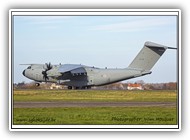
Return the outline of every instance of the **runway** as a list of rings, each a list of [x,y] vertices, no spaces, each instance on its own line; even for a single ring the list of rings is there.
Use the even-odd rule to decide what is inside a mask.
[[[19,101],[13,103],[13,105],[14,108],[45,108],[62,107],[175,107],[176,105],[176,103],[174,102],[79,102],[75,101],[71,102],[72,101],[68,102],[59,101],[55,102],[56,101],[50,102],[17,102]]]

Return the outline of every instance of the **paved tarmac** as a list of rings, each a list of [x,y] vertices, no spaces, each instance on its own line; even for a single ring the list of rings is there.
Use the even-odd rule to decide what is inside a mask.
[[[14,108],[42,108],[65,107],[175,107],[176,105],[176,103],[174,102],[76,102],[72,102],[55,101],[51,102],[14,102],[13,105]]]

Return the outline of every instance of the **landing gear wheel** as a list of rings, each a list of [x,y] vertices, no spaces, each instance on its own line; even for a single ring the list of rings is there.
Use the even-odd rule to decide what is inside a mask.
[[[80,89],[80,87],[74,87],[74,89]]]
[[[87,89],[91,89],[91,86],[87,86]]]
[[[68,89],[72,89],[72,86],[68,86]]]
[[[35,86],[38,87],[40,86],[40,83],[35,83]]]

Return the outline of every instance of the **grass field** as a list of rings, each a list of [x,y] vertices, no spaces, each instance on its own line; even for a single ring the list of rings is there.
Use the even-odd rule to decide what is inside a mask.
[[[162,124],[171,124],[169,125],[177,124],[177,111],[176,107],[59,107],[55,108],[13,108],[13,124],[17,125],[18,124],[51,124],[55,125],[60,124],[60,125],[67,124],[130,124],[128,125],[143,124],[153,125]],[[14,101],[49,101],[76,101],[80,102],[87,101],[118,102],[136,102],[134,101],[142,102],[177,102],[177,91],[136,91],[114,90],[59,90],[14,90]]]
[[[118,90],[14,90],[14,101],[103,101],[107,102],[112,101],[116,101],[120,102],[125,101],[142,101],[161,102],[165,102],[163,101],[172,102],[176,102],[176,91],[164,91],[160,90],[154,91],[138,91]]]
[[[74,107],[72,108],[18,108],[14,109],[14,124],[59,124],[57,125],[66,124],[156,124],[176,124],[176,109],[174,108],[168,108],[152,107],[151,109],[148,107],[140,108],[142,107],[94,107],[88,108]]]

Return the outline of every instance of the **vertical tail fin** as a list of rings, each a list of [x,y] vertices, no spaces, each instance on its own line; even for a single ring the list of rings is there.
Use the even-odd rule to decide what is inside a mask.
[[[145,42],[144,47],[142,49],[132,62],[128,67],[129,68],[137,69],[142,70],[148,70],[148,71],[152,69],[152,68],[162,55],[168,47],[167,47],[163,45],[158,44],[151,42]]]

